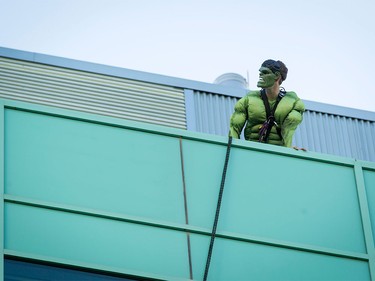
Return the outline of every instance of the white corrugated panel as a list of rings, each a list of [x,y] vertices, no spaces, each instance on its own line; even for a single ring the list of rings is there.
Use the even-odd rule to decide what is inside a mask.
[[[310,110],[306,110],[302,124],[298,128],[294,136],[293,145],[305,148],[310,151],[347,157],[369,161],[375,161],[375,122],[372,120],[365,120],[358,118],[348,117],[327,113]],[[194,93],[194,99],[196,127],[195,130],[199,132],[215,134],[224,136],[228,136],[229,121],[234,109],[235,104],[239,98],[196,91]]]
[[[185,104],[183,89],[117,77],[76,70],[5,58],[0,58],[0,97],[69,109],[138,121],[184,129],[186,129]]]

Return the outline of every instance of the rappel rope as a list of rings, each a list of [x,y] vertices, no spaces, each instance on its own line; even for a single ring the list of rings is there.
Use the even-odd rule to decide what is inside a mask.
[[[222,178],[220,188],[217,205],[214,222],[212,231],[211,235],[211,239],[209,247],[207,259],[205,269],[203,281],[206,281],[207,279],[208,274],[211,260],[212,252],[215,238],[216,232],[219,216],[221,204],[225,181],[230,152],[232,142],[232,138],[233,137],[229,136],[228,141],[226,155],[222,176]]]
[[[213,227],[211,235],[211,239],[209,247],[205,269],[203,281],[207,281],[208,274],[212,255],[213,248],[220,211],[225,182],[226,175],[232,141],[232,136],[228,136],[228,141],[225,161],[223,170],[222,177],[218,199],[217,205]],[[267,99],[264,91],[260,93],[263,100],[266,110],[267,119],[264,125],[266,125],[261,132],[259,142],[267,142],[269,134],[273,125],[277,125],[274,118],[274,113],[278,104],[285,94],[285,89],[281,88],[277,100],[272,110],[271,110]],[[279,130],[278,133],[280,135]]]

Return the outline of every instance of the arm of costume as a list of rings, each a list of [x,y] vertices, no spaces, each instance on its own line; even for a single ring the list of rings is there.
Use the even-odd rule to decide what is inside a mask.
[[[292,146],[292,142],[293,136],[297,127],[302,121],[303,117],[303,113],[305,109],[303,102],[299,99],[295,102],[295,103],[290,113],[288,114],[283,123],[281,133],[284,141],[284,145],[287,147],[291,147]]]
[[[234,112],[231,117],[230,122],[230,127],[229,136],[239,139],[243,128],[247,119],[247,98],[245,97],[239,100],[236,104],[234,108]]]

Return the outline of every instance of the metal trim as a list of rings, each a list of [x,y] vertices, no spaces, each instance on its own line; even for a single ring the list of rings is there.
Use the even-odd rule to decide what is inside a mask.
[[[30,62],[20,61],[0,57],[0,66],[2,85],[0,92],[0,97],[43,104],[128,119],[186,129],[185,103],[183,90],[174,87],[110,76],[106,76],[99,74],[49,66]]]

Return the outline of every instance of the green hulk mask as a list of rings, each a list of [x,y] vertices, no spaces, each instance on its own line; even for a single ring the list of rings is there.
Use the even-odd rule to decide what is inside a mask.
[[[281,77],[280,82],[280,86],[285,79],[286,79],[288,70],[284,63],[270,59],[268,59],[262,63],[260,70],[259,68],[260,73],[259,76],[259,80],[257,84],[257,86],[263,88],[267,88],[272,87],[279,77]]]
[[[272,87],[277,80],[280,76],[280,74],[279,72],[275,72],[275,74],[271,69],[262,66],[259,70],[260,74],[259,75],[259,80],[257,84],[258,87],[263,88],[267,88]]]

